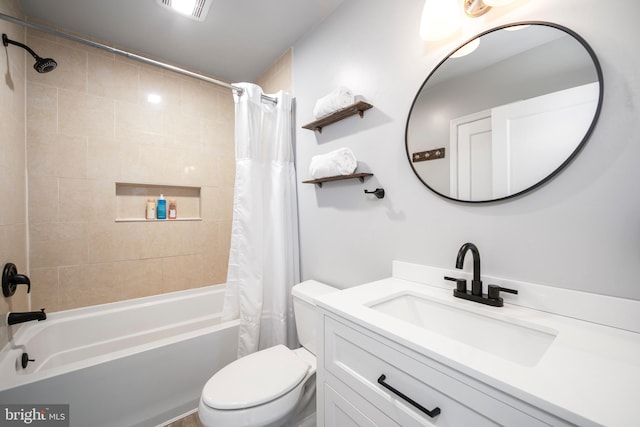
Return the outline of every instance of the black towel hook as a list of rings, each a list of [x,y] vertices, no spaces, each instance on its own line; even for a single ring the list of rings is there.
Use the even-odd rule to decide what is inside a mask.
[[[384,198],[385,194],[385,190],[382,188],[377,188],[373,191],[369,191],[365,189],[364,192],[366,194],[371,194],[375,195],[378,199],[380,199]]]

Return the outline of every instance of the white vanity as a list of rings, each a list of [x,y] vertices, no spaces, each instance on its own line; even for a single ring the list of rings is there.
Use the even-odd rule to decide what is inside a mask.
[[[640,302],[499,279],[484,277],[485,282],[518,289],[519,295],[506,295],[504,307],[492,307],[453,297],[451,284],[443,279],[445,275],[465,276],[465,273],[394,261],[392,277],[327,295],[319,298],[318,375],[317,380],[318,426],[494,426],[635,426],[640,425],[637,403],[640,396]]]

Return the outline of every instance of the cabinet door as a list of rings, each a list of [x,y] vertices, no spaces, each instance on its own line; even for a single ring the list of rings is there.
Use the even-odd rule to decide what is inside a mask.
[[[374,334],[362,334],[355,328],[325,317],[324,358],[323,363],[329,378],[336,378],[332,384],[344,383],[370,407],[380,411],[404,427],[423,426],[457,427],[461,426],[486,427],[500,426],[537,427],[549,425],[543,421],[520,411],[502,401],[479,390],[480,384],[473,386],[463,382],[462,378],[431,361],[420,360],[417,355],[409,355],[389,345],[380,337],[373,338]],[[362,408],[361,404],[343,394],[356,408]],[[390,391],[379,383],[380,379],[397,391]],[[427,415],[412,401],[434,413]],[[369,415],[370,409],[360,410]]]
[[[331,385],[324,383],[324,418],[326,427],[391,427],[399,425],[387,417],[361,397],[356,394],[343,384],[336,380]],[[335,388],[340,389],[340,394]]]

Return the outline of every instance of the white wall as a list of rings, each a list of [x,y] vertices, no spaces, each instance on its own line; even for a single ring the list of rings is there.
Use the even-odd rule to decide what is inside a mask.
[[[458,248],[467,241],[473,242],[481,249],[483,274],[640,300],[640,112],[640,62],[635,41],[639,39],[640,2],[633,0],[602,1],[598,0],[522,0],[474,20],[466,19],[465,32],[442,43],[423,43],[417,35],[423,0],[347,0],[328,20],[294,46],[294,90],[297,101],[296,143],[299,181],[309,179],[308,166],[312,156],[348,145],[360,160],[360,170],[376,174],[362,184],[358,180],[329,183],[320,188],[309,184],[298,184],[303,279],[317,279],[343,288],[388,276],[394,259],[449,268],[453,268]],[[587,40],[598,56],[604,72],[604,102],[599,122],[590,140],[568,168],[542,187],[514,200],[478,205],[449,202],[426,189],[413,174],[406,158],[404,142],[405,123],[414,95],[430,71],[447,53],[474,34],[501,24],[526,20],[550,21],[570,28]],[[312,113],[315,100],[341,84],[364,96],[375,106],[361,119],[355,116],[314,133],[299,126],[314,120]],[[363,190],[384,187],[388,195],[382,201],[363,194]]]

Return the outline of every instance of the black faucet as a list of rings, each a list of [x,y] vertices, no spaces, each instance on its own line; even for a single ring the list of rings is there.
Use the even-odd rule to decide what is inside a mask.
[[[518,294],[517,290],[510,289],[501,287],[497,285],[488,285],[488,293],[483,295],[482,288],[480,261],[480,256],[479,251],[476,245],[472,243],[465,243],[460,247],[456,260],[456,269],[463,269],[464,259],[467,252],[471,251],[473,258],[473,275],[471,291],[467,291],[466,279],[454,278],[445,276],[444,279],[456,282],[456,289],[454,289],[453,294],[456,297],[488,305],[499,307],[503,307],[503,300],[499,295],[500,291]]]
[[[2,278],[2,290],[4,297],[9,297],[13,296],[16,291],[17,286],[22,284],[27,286],[27,293],[30,293],[30,289],[31,285],[30,280],[28,276],[22,274],[18,274],[17,269],[15,264],[11,263],[6,263],[3,269]]]
[[[480,255],[478,250],[475,244],[471,243],[464,243],[459,250],[456,260],[456,269],[463,269],[463,266],[466,253],[470,250],[472,254],[473,258],[473,270],[472,289],[471,291],[472,295],[482,295],[482,283],[481,278],[480,259]]]
[[[44,308],[39,311],[29,312],[17,312],[8,314],[7,321],[8,325],[13,325],[35,320],[40,321],[45,320],[47,317]]]

